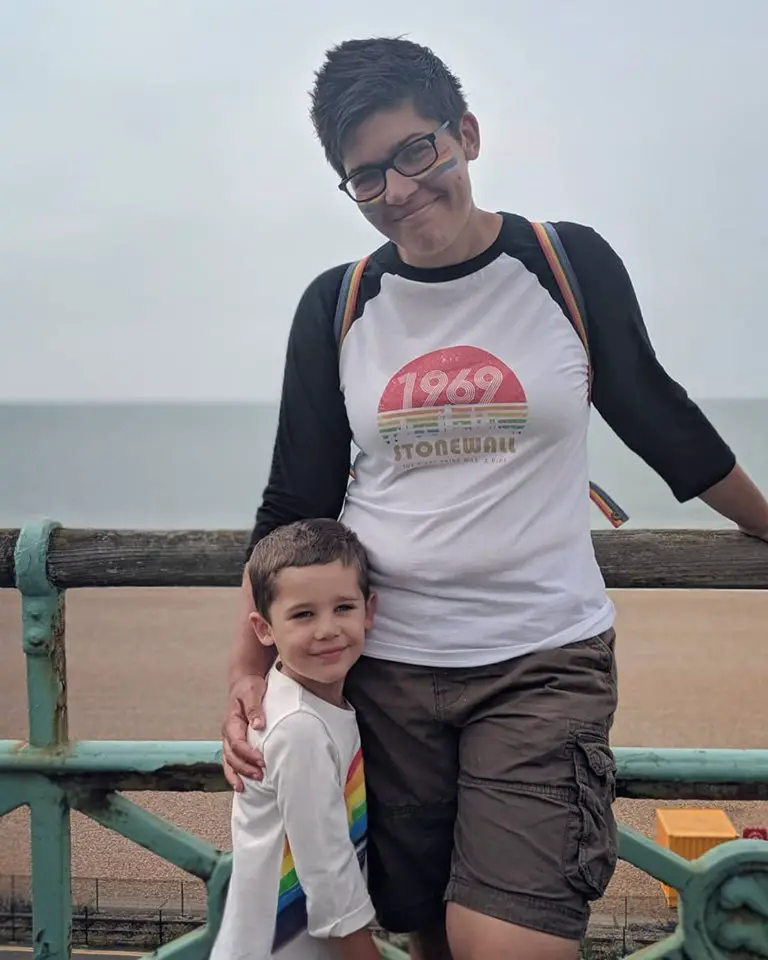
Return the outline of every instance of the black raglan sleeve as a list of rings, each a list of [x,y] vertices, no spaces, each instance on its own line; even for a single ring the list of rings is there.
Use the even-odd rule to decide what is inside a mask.
[[[730,473],[736,462],[734,454],[698,406],[664,369],[653,349],[629,275],[622,261],[608,243],[593,228],[566,222],[555,224],[581,286],[586,308],[588,335],[593,371],[593,401],[597,410],[624,443],[645,461],[668,485],[679,503],[696,498]]]
[[[345,264],[323,273],[308,286],[300,300],[291,327],[287,347],[277,429],[269,477],[255,521],[248,548],[249,555],[255,543],[273,529],[296,520],[318,517],[338,518],[345,497],[350,465],[351,432],[339,378],[338,354],[333,331],[333,318]]]

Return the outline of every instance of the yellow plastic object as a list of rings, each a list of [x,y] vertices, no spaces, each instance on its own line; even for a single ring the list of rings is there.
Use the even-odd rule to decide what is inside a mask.
[[[726,813],[720,809],[686,808],[656,808],[656,843],[689,860],[697,859],[708,850],[725,842],[736,839],[739,835]],[[676,907],[678,898],[676,890],[662,883],[661,887],[669,907]]]

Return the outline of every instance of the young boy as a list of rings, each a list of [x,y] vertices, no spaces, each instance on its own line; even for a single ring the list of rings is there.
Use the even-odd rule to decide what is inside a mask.
[[[244,792],[234,795],[232,818],[233,868],[223,921],[210,960],[328,960],[380,960],[367,926],[374,917],[364,875],[367,818],[362,758],[355,714],[342,695],[346,674],[362,653],[366,630],[372,625],[375,598],[369,590],[367,557],[356,535],[335,520],[314,518],[279,528],[259,542],[246,566],[256,610],[250,617],[257,637],[263,646],[276,648],[276,658],[269,674],[266,695],[266,727],[249,731],[249,742],[264,754],[267,769],[262,782],[249,781]]]

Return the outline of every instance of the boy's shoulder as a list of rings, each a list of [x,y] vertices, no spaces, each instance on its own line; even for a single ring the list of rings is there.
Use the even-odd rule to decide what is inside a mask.
[[[248,744],[261,750],[265,742],[291,718],[313,712],[305,697],[303,687],[273,667],[267,677],[267,684],[263,702],[265,725],[261,730],[248,729]]]
[[[299,785],[313,776],[342,787],[360,749],[360,738],[354,711],[337,708],[321,700],[290,678],[274,669],[268,675],[264,703],[265,727],[261,730],[248,729],[248,744],[261,751],[265,762],[264,780],[253,784],[257,793],[272,794],[281,779],[285,790],[287,783]]]
[[[325,741],[334,746],[340,738],[346,740],[351,726],[356,726],[354,711],[345,711],[324,703],[294,680],[273,667],[267,678],[267,686],[263,703],[266,724],[262,730],[248,729],[248,744],[263,751],[272,743],[295,737],[308,738],[315,742]]]

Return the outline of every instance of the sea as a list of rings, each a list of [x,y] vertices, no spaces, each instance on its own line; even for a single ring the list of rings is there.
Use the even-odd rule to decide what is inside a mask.
[[[174,403],[110,403],[0,404],[0,529],[49,518],[69,527],[148,529],[245,529],[251,526],[268,473],[277,417],[276,403],[182,402]],[[593,412],[589,441],[590,476],[629,513],[628,528],[728,527],[728,523],[699,500],[679,505],[663,481],[617,438],[597,413]],[[768,492],[768,399],[696,399],[735,452],[741,464],[764,491]],[[605,529],[609,524],[595,506],[593,514],[594,529]]]

